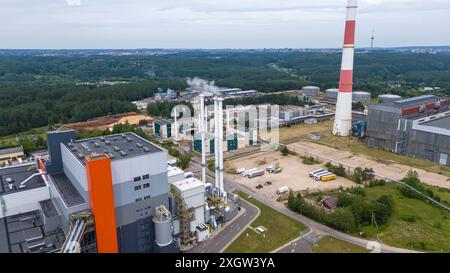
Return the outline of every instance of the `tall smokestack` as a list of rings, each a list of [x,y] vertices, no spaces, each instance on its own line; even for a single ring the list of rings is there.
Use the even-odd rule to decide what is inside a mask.
[[[219,176],[219,190],[222,197],[225,193],[224,188],[224,153],[223,146],[224,140],[223,119],[224,121],[223,114],[223,103],[224,99],[219,97],[218,102],[219,123]]]
[[[206,126],[205,111],[205,107],[204,103],[205,99],[203,94],[200,94],[200,111],[199,124],[199,128],[201,136],[201,150],[202,148],[201,158],[202,178],[202,182],[204,183],[208,182],[206,180],[206,147],[205,143],[206,139]]]
[[[352,125],[352,100],[353,78],[353,70],[354,56],[355,40],[356,18],[357,0],[349,0],[347,7],[347,18],[345,30],[344,45],[343,49],[341,71],[340,75],[339,92],[337,102],[335,118],[333,129],[333,134],[337,136],[349,136]]]
[[[215,123],[214,130],[214,146],[215,166],[215,186],[218,190],[220,186],[219,183],[220,185],[219,179],[220,181],[219,166],[219,129],[218,131],[219,124],[218,105],[218,101],[216,96],[214,99],[214,119]]]

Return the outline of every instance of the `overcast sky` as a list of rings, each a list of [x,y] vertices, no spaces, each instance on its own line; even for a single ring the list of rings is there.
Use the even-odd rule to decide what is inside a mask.
[[[309,48],[342,47],[346,0],[173,0],[0,0],[0,48],[283,48],[287,47]],[[371,32],[375,29],[375,46],[440,45],[450,45],[450,0],[360,0],[358,10],[357,47],[369,47]]]

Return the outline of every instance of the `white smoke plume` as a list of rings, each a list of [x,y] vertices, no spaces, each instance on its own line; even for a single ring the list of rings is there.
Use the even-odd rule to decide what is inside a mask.
[[[189,78],[187,79],[187,83],[189,87],[192,91],[198,91],[204,94],[208,94],[209,93],[215,95],[220,95],[220,89],[216,86],[214,81],[207,81],[197,77],[193,78]]]

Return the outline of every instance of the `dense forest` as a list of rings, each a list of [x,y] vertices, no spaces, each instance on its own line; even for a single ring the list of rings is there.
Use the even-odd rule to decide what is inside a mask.
[[[299,89],[304,85],[315,84],[323,88],[336,87],[338,81],[341,53],[300,52],[281,53],[267,52],[205,52],[188,51],[174,54],[149,56],[105,56],[101,55],[83,56],[60,56],[4,55],[0,56],[0,136],[7,135],[52,124],[80,121],[99,116],[136,110],[130,101],[151,96],[157,87],[168,88],[179,90],[186,87],[186,78],[195,76],[215,81],[218,86],[237,87],[244,89],[253,89],[268,93],[276,91]],[[375,96],[387,92],[407,96],[420,94],[419,87],[428,86],[438,86],[442,88],[439,95],[450,94],[450,54],[441,53],[434,55],[379,51],[373,52],[359,52],[355,59],[355,89],[370,91]],[[111,86],[99,86],[94,84],[100,81],[124,81],[128,83]],[[387,88],[387,82],[397,82],[403,84],[402,88],[391,90]],[[85,82],[95,83],[92,85],[79,85]]]

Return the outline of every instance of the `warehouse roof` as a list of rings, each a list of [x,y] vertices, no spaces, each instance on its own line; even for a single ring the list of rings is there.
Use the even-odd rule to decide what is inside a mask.
[[[450,115],[437,119],[433,120],[431,120],[422,124],[423,125],[432,127],[436,127],[445,129],[450,130]]]
[[[10,194],[11,193],[28,190],[41,187],[46,186],[46,184],[41,175],[37,175],[40,172],[37,169],[35,163],[31,164],[24,164],[11,167],[0,168],[0,195]],[[32,177],[25,185],[21,187],[20,184],[26,180],[31,177]],[[35,175],[34,177],[31,176]]]
[[[404,99],[393,102],[393,104],[400,107],[404,107],[412,105],[418,105],[421,103],[429,101],[434,101],[436,98],[436,96],[432,95],[424,95],[420,96],[411,98]]]
[[[159,147],[140,137],[133,133],[126,133],[122,134],[119,134],[82,140],[78,140],[67,144],[68,149],[85,165],[85,157],[104,154],[108,154],[112,161],[113,160],[134,157],[149,153],[154,153],[164,151]]]

